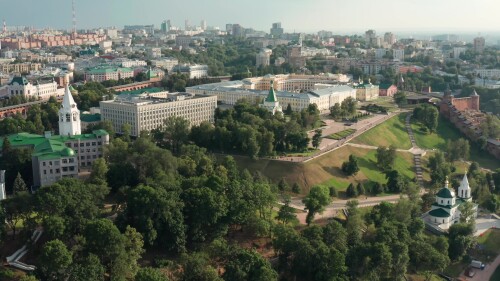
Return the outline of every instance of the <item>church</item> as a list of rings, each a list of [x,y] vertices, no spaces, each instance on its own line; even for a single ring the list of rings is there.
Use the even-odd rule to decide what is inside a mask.
[[[49,131],[41,135],[23,132],[6,136],[12,148],[28,148],[32,150],[32,161],[33,183],[34,189],[43,186],[52,184],[64,177],[78,177],[78,173],[83,169],[91,167],[93,162],[103,156],[103,149],[105,145],[109,144],[109,134],[103,130],[96,130],[89,134],[81,134],[81,128],[80,113],[70,91],[69,85],[66,85],[64,96],[59,111],[59,135],[54,135]],[[4,142],[0,141],[0,152]],[[6,173],[12,172],[17,173],[16,171],[6,171]]]
[[[282,108],[280,105],[275,92],[274,88],[273,79],[269,82],[271,83],[269,92],[267,97],[263,100],[262,104],[260,104],[260,107],[264,108],[271,112],[273,115],[278,114],[282,114]]]
[[[425,223],[441,230],[442,231],[446,231],[454,224],[460,221],[461,214],[459,208],[460,205],[466,202],[472,202],[471,189],[468,180],[467,175],[465,174],[458,188],[458,195],[456,195],[454,190],[450,188],[448,180],[446,179],[445,185],[436,195],[436,199],[432,206],[431,210],[423,215]],[[477,204],[474,204],[474,217],[477,217]]]

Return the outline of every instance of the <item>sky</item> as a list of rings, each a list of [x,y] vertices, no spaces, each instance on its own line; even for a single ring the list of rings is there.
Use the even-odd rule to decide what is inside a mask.
[[[209,26],[218,26],[223,30],[226,23],[238,23],[243,26],[269,32],[272,22],[281,22],[285,32],[315,32],[321,30],[327,30],[342,34],[360,33],[373,28],[380,34],[387,31],[400,32],[450,33],[463,32],[478,33],[500,32],[500,0],[492,0],[343,0],[255,0],[249,1],[237,0],[75,0],[77,28],[84,29],[115,26],[121,28],[127,24],[154,24],[158,29],[163,20],[170,19],[174,26],[184,27],[184,22],[187,18],[191,25],[199,25],[203,18]],[[5,19],[8,26],[33,26],[37,28],[71,29],[72,23],[71,0],[0,0],[0,20]]]

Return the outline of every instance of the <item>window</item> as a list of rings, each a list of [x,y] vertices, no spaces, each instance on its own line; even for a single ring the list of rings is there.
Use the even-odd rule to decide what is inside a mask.
[[[46,175],[47,173],[46,172],[48,171],[44,170],[43,169],[43,174]]]
[[[90,146],[90,142],[88,142],[87,141],[86,146]]]
[[[56,173],[60,173],[60,169],[56,169]]]
[[[84,143],[80,143],[80,147],[83,147],[84,145]]]
[[[42,162],[42,166],[46,166],[46,162],[44,162],[46,161]]]
[[[74,158],[70,158],[69,161],[69,163],[74,163]]]
[[[85,156],[81,156],[81,158],[79,159],[84,160],[85,158]]]

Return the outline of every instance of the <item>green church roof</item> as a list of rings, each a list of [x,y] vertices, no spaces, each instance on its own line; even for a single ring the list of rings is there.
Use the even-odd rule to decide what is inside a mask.
[[[451,190],[450,189],[445,187],[446,188],[442,188],[436,195],[437,197],[444,198],[450,198],[450,199],[454,197]]]
[[[450,216],[451,215],[444,210],[439,208],[440,209],[435,209],[429,212],[429,215],[436,217],[445,218]]]
[[[271,81],[271,86],[267,97],[265,101],[270,102],[276,102],[277,100],[276,94],[274,88],[273,81]]]
[[[25,77],[21,76],[15,76],[8,85],[14,85],[14,83],[16,83],[20,85],[27,85],[29,82]]]

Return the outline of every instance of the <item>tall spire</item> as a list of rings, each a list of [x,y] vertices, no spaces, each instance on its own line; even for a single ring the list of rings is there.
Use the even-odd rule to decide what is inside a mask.
[[[59,113],[59,134],[65,136],[81,135],[80,111],[78,110],[77,105],[72,96],[71,92],[69,88],[69,84],[66,84],[65,92]]]

